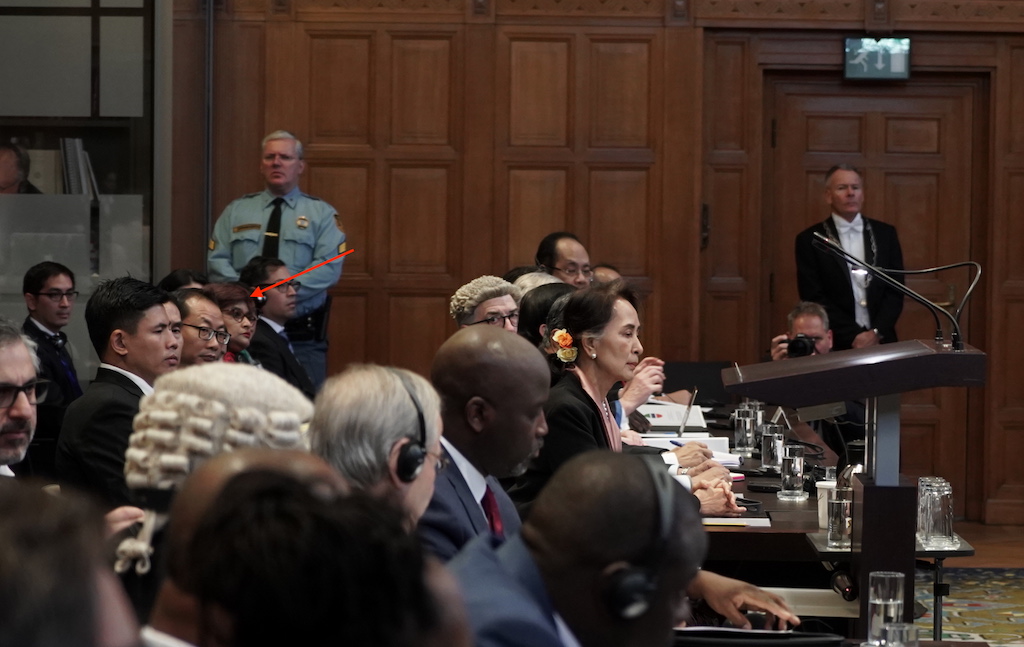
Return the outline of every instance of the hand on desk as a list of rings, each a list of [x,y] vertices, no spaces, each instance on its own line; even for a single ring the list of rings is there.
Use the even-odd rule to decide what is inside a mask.
[[[698,441],[691,441],[680,447],[676,447],[669,450],[677,456],[679,467],[694,468],[713,457],[713,453],[706,444]]]
[[[748,629],[752,627],[742,612],[746,610],[762,611],[769,615],[764,626],[770,629],[774,624],[780,631],[791,625],[795,626],[801,624],[801,620],[791,611],[786,603],[781,597],[744,582],[701,570],[688,587],[687,594],[691,599],[702,599],[715,611],[724,616],[736,627]]]
[[[731,478],[729,470],[713,459],[708,459],[696,466],[688,469],[687,474],[690,478],[693,489],[698,489],[717,480],[721,480],[731,484]]]
[[[620,434],[622,442],[629,445],[638,446],[643,446],[645,443],[641,435],[637,432],[631,429],[620,429]]]
[[[702,515],[718,517],[737,516],[745,512],[746,508],[737,506],[731,487],[731,481],[719,478],[706,483],[701,483],[699,488],[692,480],[693,488],[692,492],[700,502],[700,511]]]

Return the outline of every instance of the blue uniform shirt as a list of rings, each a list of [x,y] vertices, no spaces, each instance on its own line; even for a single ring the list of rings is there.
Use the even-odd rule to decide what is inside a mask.
[[[280,233],[279,256],[293,275],[329,259],[345,251],[345,237],[333,207],[320,199],[301,193],[297,187],[283,197]],[[241,269],[254,257],[262,253],[266,226],[273,208],[272,203],[276,196],[265,190],[235,200],[228,205],[217,221],[209,244],[208,261],[211,279],[215,281],[237,281]],[[297,295],[296,316],[303,316],[320,307],[325,302],[327,289],[337,282],[341,274],[343,258],[301,275],[297,280],[302,286]]]

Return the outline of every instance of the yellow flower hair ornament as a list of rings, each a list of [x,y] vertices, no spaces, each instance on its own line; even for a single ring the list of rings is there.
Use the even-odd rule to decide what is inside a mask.
[[[551,336],[552,341],[558,346],[556,353],[557,358],[564,363],[569,363],[574,362],[578,355],[578,350],[573,345],[573,338],[564,328],[554,330]]]

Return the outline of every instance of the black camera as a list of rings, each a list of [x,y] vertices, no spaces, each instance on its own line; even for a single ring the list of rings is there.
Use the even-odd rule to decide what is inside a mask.
[[[812,355],[816,349],[816,340],[802,333],[787,341],[787,355],[790,357],[802,357]]]

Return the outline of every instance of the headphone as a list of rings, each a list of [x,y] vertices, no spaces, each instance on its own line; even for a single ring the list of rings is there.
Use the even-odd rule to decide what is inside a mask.
[[[396,468],[396,474],[402,482],[409,483],[415,480],[421,472],[427,456],[426,446],[427,438],[423,411],[409,384],[404,376],[398,375],[399,380],[409,396],[416,411],[418,427],[418,437],[411,440],[400,448]]]
[[[671,536],[672,522],[674,510],[674,493],[677,486],[672,478],[663,468],[643,461],[652,477],[658,502],[657,526],[651,543],[638,565],[629,565],[611,574],[605,591],[606,603],[614,616],[625,620],[634,620],[645,614],[650,608],[658,581],[658,569]]]

